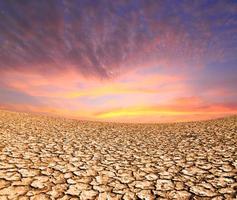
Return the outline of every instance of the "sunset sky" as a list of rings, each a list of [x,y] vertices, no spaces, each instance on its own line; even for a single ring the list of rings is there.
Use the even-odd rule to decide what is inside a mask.
[[[206,119],[233,114],[237,114],[237,1],[221,0],[192,1],[172,0],[107,0],[19,0],[0,0],[0,108],[28,112],[34,112],[90,120],[126,122],[159,122],[184,121]]]

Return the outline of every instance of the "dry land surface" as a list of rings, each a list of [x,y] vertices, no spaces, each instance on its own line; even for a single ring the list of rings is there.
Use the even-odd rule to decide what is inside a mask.
[[[95,199],[100,200],[130,200],[143,199],[147,200],[162,199],[192,199],[209,200],[236,199],[237,191],[237,116],[220,119],[200,122],[164,124],[125,124],[90,122],[83,122],[75,120],[4,111],[0,111],[0,200],[46,200],[50,199],[65,200],[74,200],[78,199],[85,200]]]

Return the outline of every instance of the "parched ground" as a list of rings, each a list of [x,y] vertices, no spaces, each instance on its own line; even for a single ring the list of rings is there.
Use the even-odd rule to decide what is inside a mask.
[[[237,117],[199,122],[168,124],[125,124],[86,122],[11,112],[0,111],[0,200],[11,199],[33,200],[58,199],[64,200],[71,199],[88,199],[113,200],[122,199],[127,200],[144,199],[148,200],[159,199],[236,199],[237,191]]]

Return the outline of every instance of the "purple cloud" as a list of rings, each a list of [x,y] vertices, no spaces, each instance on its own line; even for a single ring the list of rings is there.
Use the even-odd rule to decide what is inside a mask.
[[[20,70],[33,70],[43,74],[54,73],[70,67],[87,76],[96,76],[102,78],[108,78],[124,72],[129,68],[151,64],[159,63],[170,66],[203,66],[213,60],[233,59],[235,55],[237,46],[236,27],[237,22],[236,13],[237,6],[235,2],[229,1],[217,1],[211,4],[206,1],[197,1],[193,4],[189,1],[176,2],[166,1],[81,1],[33,1],[1,1],[0,6],[0,70],[7,70],[11,69]]]

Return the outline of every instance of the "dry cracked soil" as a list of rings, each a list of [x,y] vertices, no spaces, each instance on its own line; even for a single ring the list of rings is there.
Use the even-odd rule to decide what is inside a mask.
[[[88,122],[6,111],[0,111],[0,200],[16,199],[23,200],[46,200],[50,199],[65,200],[74,200],[78,199],[85,200],[95,199],[100,200],[131,200],[142,199],[146,200],[163,199],[210,199],[214,200],[229,199],[236,199],[237,191],[237,116],[220,119],[198,122],[163,124],[125,124]]]

